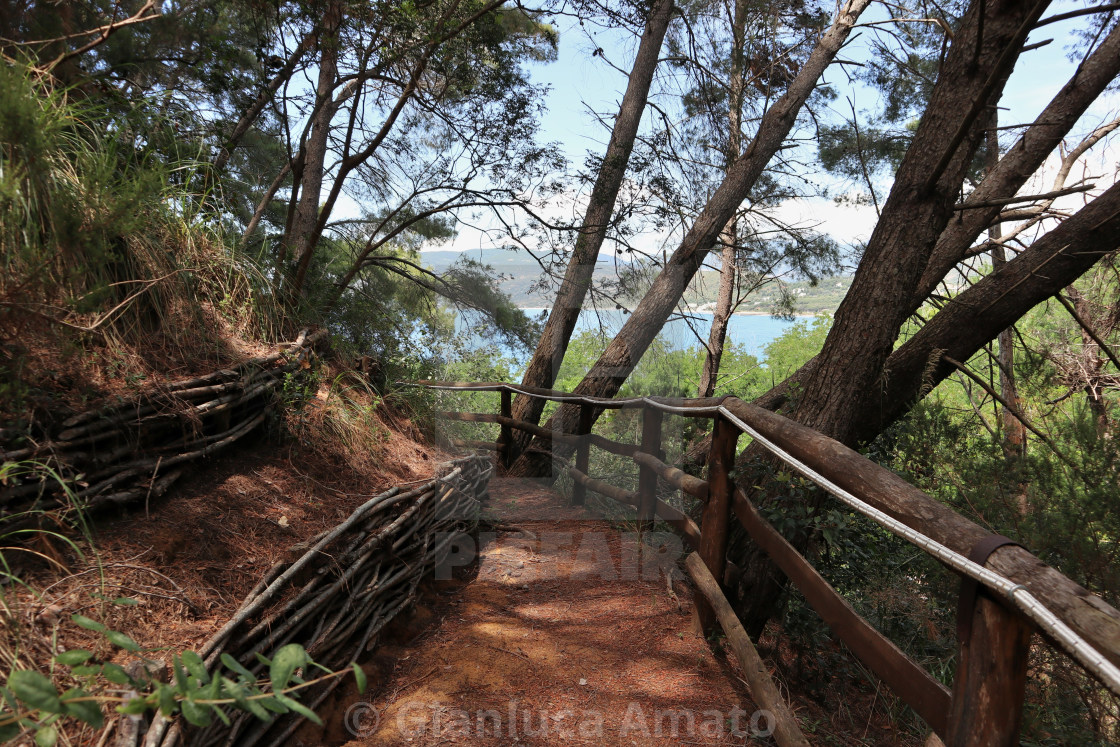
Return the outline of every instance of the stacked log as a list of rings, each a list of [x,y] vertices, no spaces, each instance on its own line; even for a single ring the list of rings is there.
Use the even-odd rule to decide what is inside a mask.
[[[22,463],[18,469],[9,469],[5,486],[0,487],[0,528],[8,530],[33,522],[43,511],[67,515],[162,495],[182,475],[185,464],[217,452],[249,434],[266,420],[277,396],[309,367],[316,344],[327,338],[324,330],[309,335],[306,331],[281,351],[200,377],[176,382],[137,396],[96,407],[63,421],[59,430],[27,445],[10,446],[15,434],[0,434],[0,463]]]
[[[267,669],[256,654],[271,658],[274,652],[288,643],[300,643],[317,663],[338,671],[360,661],[375,647],[380,630],[415,601],[419,582],[443,560],[456,537],[475,523],[493,469],[488,459],[473,456],[443,464],[440,476],[412,490],[391,489],[366,502],[341,524],[291,549],[286,560],[271,568],[246,597],[237,613],[198,651],[212,672],[225,652],[259,676],[267,677]],[[298,714],[287,714],[266,722],[244,712],[230,712],[232,727],[216,721],[208,728],[194,729],[156,717],[143,740],[145,747],[232,745],[286,745],[303,720]],[[300,693],[300,700],[314,711],[344,679],[335,678]]]

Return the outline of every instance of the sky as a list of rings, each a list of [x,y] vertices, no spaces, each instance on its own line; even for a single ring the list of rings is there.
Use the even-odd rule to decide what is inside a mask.
[[[604,58],[625,71],[633,60],[637,40],[627,35],[561,20],[557,25],[559,36],[558,60],[551,63],[533,63],[530,68],[533,81],[551,87],[546,99],[548,113],[542,118],[540,140],[556,143],[574,167],[581,166],[588,152],[602,154],[610,133],[590,112],[616,113],[626,82],[625,74],[607,64]],[[1001,123],[1030,123],[1073,73],[1075,65],[1066,57],[1071,32],[1088,21],[1082,18],[1045,26],[1032,32],[1029,43],[1053,39],[1052,43],[1024,54],[1009,81],[1001,105]],[[876,215],[872,206],[837,205],[831,199],[789,200],[777,209],[781,219],[801,225],[816,225],[843,245],[866,241],[875,225]],[[824,76],[842,90],[835,104],[838,118],[849,115],[847,96],[851,97],[857,110],[877,109],[879,93],[859,85],[848,85],[835,65]],[[494,239],[467,228],[451,242],[430,248],[444,250],[467,250],[494,247]],[[1120,96],[1096,105],[1082,122],[1096,124],[1115,115],[1120,105]],[[578,218],[583,205],[581,196],[575,195],[552,206],[551,217]],[[656,234],[642,237],[638,243],[649,251],[674,250],[676,235]],[[859,60],[872,29],[860,29],[842,55],[846,58]],[[813,178],[828,185],[831,193],[842,193],[851,186],[819,173]],[[1096,172],[1115,171],[1117,160],[1114,150],[1106,150]],[[1081,6],[1066,2],[1053,4],[1046,16]],[[1004,132],[1005,146],[1012,142],[1013,132]],[[865,21],[883,17],[882,12],[864,17]],[[602,58],[591,54],[597,47],[604,50]],[[642,126],[647,127],[651,118],[647,110]]]

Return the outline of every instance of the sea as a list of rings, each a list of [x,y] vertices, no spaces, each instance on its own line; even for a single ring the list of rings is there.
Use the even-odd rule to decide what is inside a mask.
[[[766,346],[798,322],[812,320],[811,316],[789,319],[785,319],[764,315],[734,314],[729,321],[727,336],[730,341],[745,347],[746,352],[763,361]],[[666,323],[658,337],[672,350],[682,350],[702,346],[707,340],[713,316],[711,313],[697,312],[682,318],[678,317]],[[626,322],[628,314],[618,309],[586,309],[579,314],[575,334],[588,330],[600,331],[612,338]],[[468,313],[459,315],[456,322],[457,332],[477,329],[478,320]],[[501,352],[524,363],[530,355],[500,344]],[[538,318],[546,309],[524,308],[525,312],[532,318]],[[478,336],[477,341],[479,348],[486,343]]]

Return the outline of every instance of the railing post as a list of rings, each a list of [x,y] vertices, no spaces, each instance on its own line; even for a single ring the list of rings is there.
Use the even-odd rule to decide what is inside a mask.
[[[722,583],[725,569],[732,495],[734,488],[731,477],[737,442],[740,433],[734,424],[721,415],[717,415],[714,425],[709,457],[708,501],[703,510],[699,555],[713,576]],[[718,620],[713,610],[703,599],[699,599],[697,606],[701,624],[706,633],[718,627]]]
[[[499,465],[503,471],[509,468],[513,460],[513,444],[512,427],[507,423],[500,424],[500,429],[497,452]],[[505,418],[512,418],[512,392],[503,388],[500,392],[500,415]]]
[[[590,440],[585,437],[591,433],[593,417],[593,407],[588,404],[581,404],[577,435],[582,437],[578,443],[576,453],[576,469],[583,473],[588,475],[589,465]],[[586,497],[586,488],[577,482],[572,487],[572,505],[583,505]]]
[[[651,522],[656,516],[657,491],[658,477],[656,472],[648,466],[639,465],[639,495],[638,518],[640,522]],[[663,460],[661,444],[663,414],[660,410],[646,406],[642,412],[642,432],[641,451]]]
[[[971,616],[970,632],[961,640],[946,742],[947,747],[997,747],[1017,745],[1022,716],[1029,648],[1032,627],[1020,616],[989,596],[989,592],[982,590],[977,596]]]

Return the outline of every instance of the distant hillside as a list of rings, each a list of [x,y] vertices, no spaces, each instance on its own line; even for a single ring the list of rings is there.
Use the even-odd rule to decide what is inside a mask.
[[[443,272],[463,256],[489,266],[502,277],[502,287],[521,308],[550,307],[555,294],[550,291],[544,293],[532,291],[532,287],[542,276],[541,266],[525,252],[500,249],[482,249],[465,252],[443,251],[422,252],[421,256],[423,264],[438,272]],[[796,313],[813,314],[834,312],[848,290],[851,280],[849,276],[825,277],[814,287],[808,281],[784,282],[786,293],[793,296]],[[715,305],[719,272],[712,270],[702,272],[692,283],[684,298],[688,303],[703,311],[708,304]],[[750,297],[740,308],[739,312],[769,313],[779,306],[781,291],[777,281],[765,286]],[[612,271],[614,258],[604,256],[599,259],[604,272]]]
[[[769,313],[779,306],[783,293],[793,298],[794,312],[800,314],[834,313],[850,287],[852,276],[830,276],[823,278],[815,285],[806,280],[800,281],[772,281],[750,295],[739,308],[738,312]],[[694,280],[685,296],[686,302],[704,311],[714,309],[718,290],[719,272],[709,270],[703,272]]]
[[[502,277],[501,287],[520,308],[541,308],[550,307],[555,296],[551,290],[544,293],[534,292],[531,287],[542,278],[541,265],[525,252],[491,248],[463,252],[447,251],[428,251],[420,253],[422,262],[436,272],[443,272],[461,258],[465,257],[489,266]],[[604,255],[599,259],[604,272],[613,266],[614,259]]]

